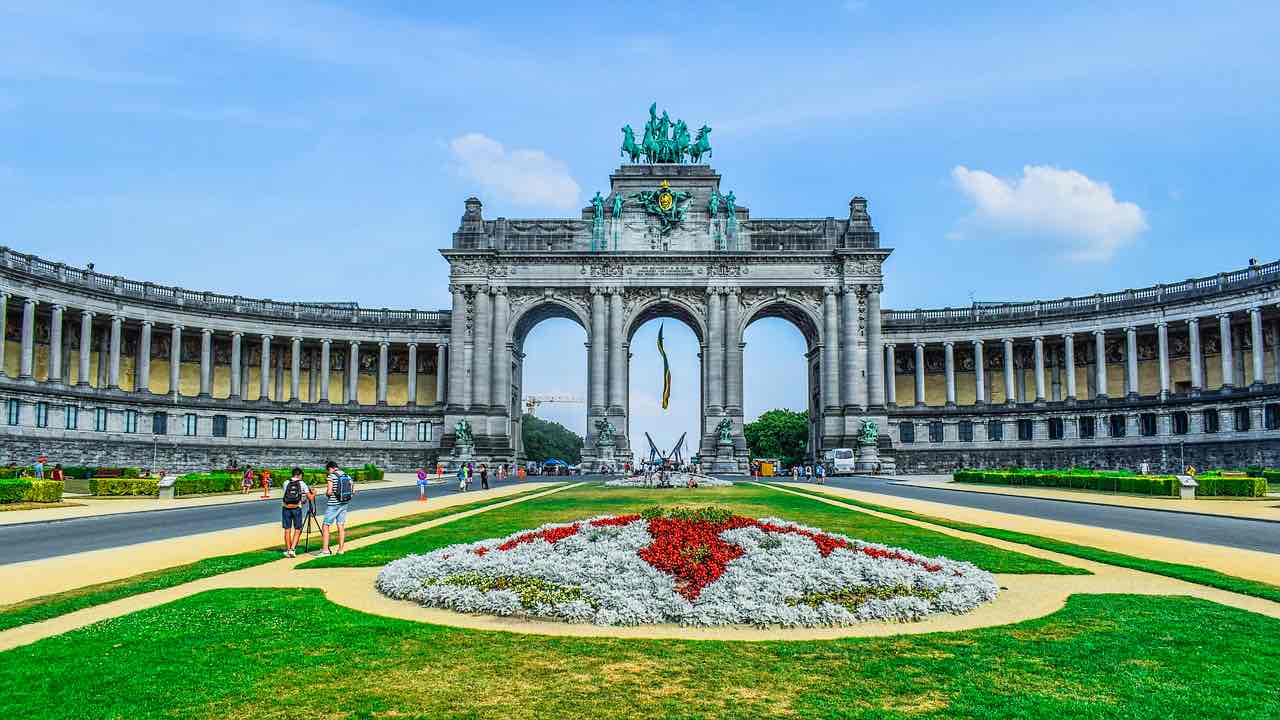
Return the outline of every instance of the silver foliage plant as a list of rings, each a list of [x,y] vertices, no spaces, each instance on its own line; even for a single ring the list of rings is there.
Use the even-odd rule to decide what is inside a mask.
[[[654,487],[657,481],[653,475],[639,475],[635,476],[623,476],[606,481],[604,485],[610,487]],[[709,476],[697,474],[692,475],[698,487],[725,487],[732,486],[734,482]],[[687,487],[689,480],[689,473],[669,473],[668,481],[675,487]]]
[[[387,596],[460,612],[551,619],[601,625],[675,624],[696,626],[739,625],[797,627],[841,626],[870,621],[914,621],[935,613],[963,614],[996,597],[999,588],[993,575],[969,563],[938,557],[932,558],[831,533],[824,534],[849,541],[853,549],[837,548],[824,558],[813,540],[795,533],[767,532],[755,526],[723,531],[719,537],[745,551],[691,602],[678,592],[675,578],[647,563],[636,553],[653,542],[644,518],[619,526],[594,527],[591,522],[612,516],[599,516],[574,523],[554,523],[535,528],[535,532],[577,524],[580,531],[553,544],[540,538],[501,552],[496,547],[529,531],[469,544],[452,545],[423,555],[412,555],[386,564],[376,580],[377,589]],[[447,581],[469,573],[501,578],[537,578],[562,586],[581,588],[582,598],[552,604],[533,602],[527,607],[514,590],[483,591]],[[815,532],[824,532],[774,517],[760,522]],[[861,548],[897,553],[909,560],[869,556]],[[822,600],[834,594],[845,602]]]

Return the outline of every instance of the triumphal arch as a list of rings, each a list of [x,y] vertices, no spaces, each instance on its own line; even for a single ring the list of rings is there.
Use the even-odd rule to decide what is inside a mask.
[[[852,447],[867,418],[884,427],[884,376],[880,318],[883,262],[891,250],[882,247],[862,197],[853,197],[844,218],[754,218],[709,164],[711,128],[703,126],[692,139],[686,123],[658,114],[654,106],[639,142],[630,126],[623,127],[623,163],[577,218],[523,219],[485,218],[480,199],[469,198],[451,247],[441,251],[450,264],[452,304],[444,446],[447,458],[507,461],[521,456],[521,379],[525,336],[543,319],[558,317],[576,321],[587,332],[588,422],[584,465],[589,468],[633,455],[629,427],[629,364],[632,336],[643,323],[660,316],[683,321],[694,331],[700,346],[701,425],[698,447],[705,466],[717,472],[745,472],[749,462],[743,433],[743,383],[778,382],[778,378],[743,377],[743,329],[759,318],[776,315],[792,322],[806,338],[807,377],[785,379],[808,384],[811,448]]]

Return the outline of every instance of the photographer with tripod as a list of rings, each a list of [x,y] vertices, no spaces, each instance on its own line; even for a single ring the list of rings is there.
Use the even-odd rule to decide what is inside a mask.
[[[284,557],[296,557],[296,546],[301,536],[304,522],[304,503],[311,503],[305,515],[307,519],[314,518],[315,493],[303,480],[303,470],[295,466],[291,472],[291,478],[285,483],[282,508],[282,524],[284,536]]]

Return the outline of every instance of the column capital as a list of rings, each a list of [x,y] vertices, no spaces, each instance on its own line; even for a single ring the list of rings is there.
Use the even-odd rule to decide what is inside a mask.
[[[293,343],[298,344],[302,343],[306,339],[301,336],[291,336],[290,340],[292,344]]]
[[[243,331],[235,330],[230,333],[231,337],[236,338],[242,338],[244,334]]]
[[[493,295],[498,296],[503,296],[508,294],[508,289],[504,286],[490,286],[490,291]]]
[[[50,308],[54,311],[65,311],[66,307],[63,303],[53,303]]]
[[[980,347],[984,345],[984,340],[980,338],[975,338],[971,340],[972,344],[976,347]]]
[[[326,337],[321,339],[320,341],[322,345],[327,346],[331,344],[333,339]]]
[[[1247,309],[1247,311],[1250,315],[1261,314],[1261,306],[1252,306]]]
[[[171,324],[171,330],[175,330],[180,332],[185,330],[185,326],[180,324]]]
[[[405,342],[406,347],[412,349],[416,349],[418,346],[418,342],[416,341]]]
[[[950,340],[944,340],[942,344],[943,344],[944,348],[954,348],[954,341]]]
[[[1231,316],[1231,312],[1221,312],[1216,314],[1216,317],[1220,320],[1227,319],[1229,320]]]
[[[450,292],[454,294],[465,294],[467,290],[467,285],[460,283],[451,283],[449,287]]]
[[[1043,343],[1044,339],[1045,338],[1041,335],[1036,335],[1032,337],[1033,342],[1039,343]]]
[[[1126,333],[1137,333],[1137,327],[1133,325],[1125,325],[1124,329]]]
[[[1066,342],[1074,343],[1074,338],[1075,332],[1066,332],[1061,335],[1062,339]]]
[[[1198,326],[1199,321],[1199,317],[1190,317],[1186,321],[1189,326]]]
[[[147,319],[139,321],[141,326],[150,327],[154,326],[154,321]],[[59,306],[55,306],[55,310],[60,308]]]
[[[836,286],[823,286],[823,292],[824,296],[831,296],[840,294],[840,288]]]
[[[1005,337],[1001,339],[1002,344],[1011,345],[1015,342],[1014,338],[1010,337]]]
[[[95,317],[95,312],[91,310],[84,309],[80,311],[81,317],[87,317],[91,319]]]
[[[260,336],[262,341],[267,342],[271,341],[273,339],[273,335],[264,333]]]
[[[38,304],[37,300],[31,297],[26,297],[24,300],[24,305],[33,305],[33,306]]]
[[[1090,332],[1096,337],[1101,336],[1105,336],[1107,330],[1103,329],[1096,329]]]
[[[379,340],[378,345],[380,349],[385,349],[389,347],[391,342],[387,341],[380,341]]]
[[[1167,328],[1168,324],[1166,320],[1162,319],[1155,323],[1155,327],[1159,329],[1160,328]]]
[[[113,323],[122,323],[126,319],[124,315],[118,314],[112,314],[111,319]],[[33,304],[36,302],[33,300],[28,300],[28,302]]]
[[[214,334],[214,330],[210,328],[202,328],[201,333],[206,335],[210,335]]]
[[[356,340],[352,339],[354,340],[349,340],[348,343],[350,347],[355,348],[359,346],[360,345],[360,341]]]

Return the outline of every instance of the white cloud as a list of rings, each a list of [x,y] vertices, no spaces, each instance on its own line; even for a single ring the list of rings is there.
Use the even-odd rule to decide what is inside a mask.
[[[1068,259],[1080,262],[1103,261],[1110,259],[1117,250],[1131,243],[1148,228],[1144,211],[1133,202],[1117,201],[1108,183],[1093,180],[1079,172],[1046,166],[1024,166],[1022,176],[1011,181],[997,177],[987,172],[956,165],[951,174],[962,192],[975,203],[974,213],[965,222],[989,230],[1037,235],[1057,244]]]
[[[518,205],[547,207],[562,210],[578,209],[579,184],[571,177],[565,164],[540,150],[528,149],[506,150],[501,143],[480,133],[470,133],[451,140],[450,149],[462,176],[478,183],[486,190]]]

